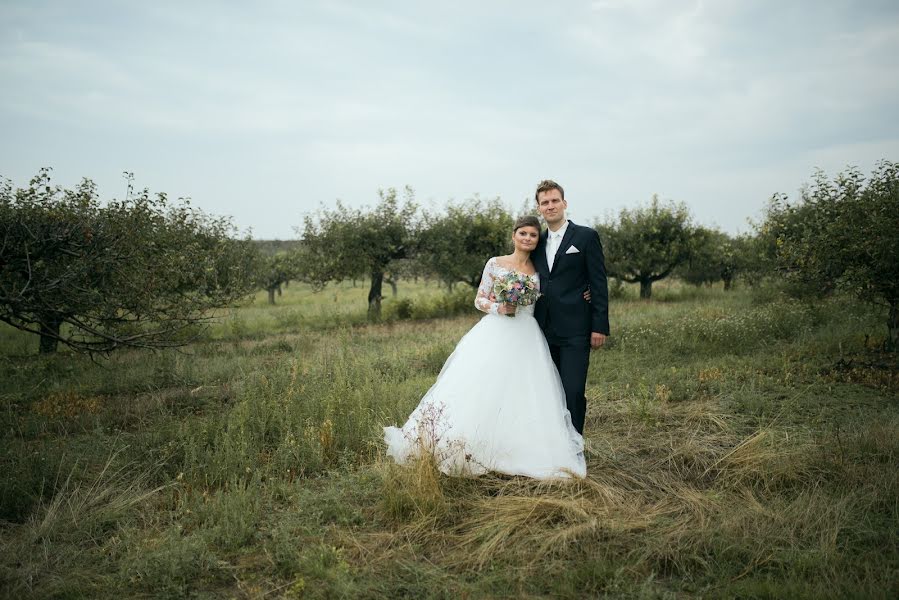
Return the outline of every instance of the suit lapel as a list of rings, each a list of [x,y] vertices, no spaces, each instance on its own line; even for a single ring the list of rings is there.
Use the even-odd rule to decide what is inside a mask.
[[[548,230],[544,230],[541,234],[539,242],[534,251],[537,256],[533,259],[537,268],[538,272],[543,272],[544,274],[548,274],[548,265],[546,259],[546,245],[548,241]]]
[[[571,238],[572,238],[574,231],[574,226],[573,222],[569,221],[566,231],[561,240],[556,252],[554,259],[552,271],[554,271],[565,251],[569,247]]]

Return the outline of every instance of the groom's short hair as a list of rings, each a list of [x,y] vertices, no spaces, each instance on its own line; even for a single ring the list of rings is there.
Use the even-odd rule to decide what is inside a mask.
[[[552,190],[558,190],[563,200],[564,200],[564,191],[561,185],[556,182],[552,180],[547,179],[540,182],[538,185],[535,195],[535,201],[539,203],[539,194],[545,192]]]

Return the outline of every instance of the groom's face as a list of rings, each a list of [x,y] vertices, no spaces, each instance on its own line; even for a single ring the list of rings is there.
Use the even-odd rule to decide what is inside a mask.
[[[565,219],[565,211],[567,208],[567,202],[563,199],[560,190],[553,189],[539,193],[537,197],[538,210],[549,227],[563,223]]]

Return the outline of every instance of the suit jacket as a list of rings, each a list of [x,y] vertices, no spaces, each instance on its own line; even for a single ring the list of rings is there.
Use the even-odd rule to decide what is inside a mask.
[[[531,257],[540,278],[541,296],[536,303],[534,315],[541,327],[545,329],[548,320],[557,334],[562,337],[589,336],[592,331],[609,335],[608,304],[608,288],[602,248],[598,233],[592,228],[577,225],[570,221],[557,251],[552,270],[549,270],[546,257],[547,230],[542,233],[538,244]],[[583,292],[589,288],[591,292],[591,303],[585,302]]]

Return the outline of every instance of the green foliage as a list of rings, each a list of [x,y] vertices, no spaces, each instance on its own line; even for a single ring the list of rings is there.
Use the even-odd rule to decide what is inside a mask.
[[[95,185],[86,178],[74,191],[51,185],[49,171],[45,168],[23,189],[14,189],[8,180],[0,184],[0,236],[4,240],[0,264],[0,320],[22,330],[41,336],[41,352],[54,352],[59,342],[79,351],[106,352],[125,346],[156,347],[184,345],[196,332],[196,326],[210,321],[210,310],[231,304],[252,290],[252,252],[249,241],[232,239],[233,228],[227,219],[208,217],[185,203],[172,207],[163,193],[152,198],[147,190],[132,196],[130,184],[127,199],[100,204]]]
[[[275,292],[281,293],[281,286],[298,277],[300,272],[299,259],[298,253],[295,251],[290,253],[280,253],[269,255],[260,255],[257,259],[256,275],[259,287],[267,291],[269,304],[275,304]]]
[[[881,160],[867,181],[857,169],[851,168],[837,175],[832,182],[821,170],[815,174],[812,184],[805,189],[799,204],[790,204],[786,195],[777,194],[772,198],[761,232],[774,240],[777,264],[782,274],[804,291],[824,295],[838,288],[849,291],[862,300],[885,306],[888,310],[886,346],[899,349],[899,225],[899,164]]]
[[[309,280],[323,285],[329,281],[336,281],[370,275],[371,285],[368,301],[370,318],[377,321],[381,315],[382,286],[385,274],[393,262],[412,256],[416,228],[415,217],[417,210],[412,189],[407,186],[405,202],[401,205],[393,188],[379,192],[380,202],[375,208],[352,209],[338,201],[333,211],[322,206],[316,217],[306,217],[302,234],[303,244],[308,253],[308,261],[316,267],[308,276]]]
[[[436,274],[440,279],[449,284],[462,281],[475,288],[479,285],[486,258],[508,253],[511,245],[510,241],[514,218],[497,198],[486,202],[476,198],[466,202],[448,205],[443,213],[425,213],[422,231],[418,235],[419,260],[429,272]]]
[[[269,304],[275,304],[275,294],[282,296],[282,288],[287,286],[291,281],[299,281],[312,284],[317,291],[323,288],[328,278],[323,272],[327,267],[319,263],[302,242],[294,240],[285,241],[279,240],[257,240],[252,243],[256,251],[253,268],[257,286],[267,292]]]
[[[712,284],[723,280],[725,290],[729,290],[738,274],[744,271],[750,261],[749,248],[751,242],[748,237],[733,237],[716,229],[697,227],[694,233],[693,246],[689,259],[675,270],[685,282],[695,285]]]
[[[633,209],[622,209],[616,222],[597,225],[605,252],[607,273],[612,277],[633,283],[640,283],[640,298],[651,298],[652,284],[671,275],[675,268],[688,260],[693,252],[695,232],[686,204],[672,202],[662,205],[655,194],[649,205]]]

